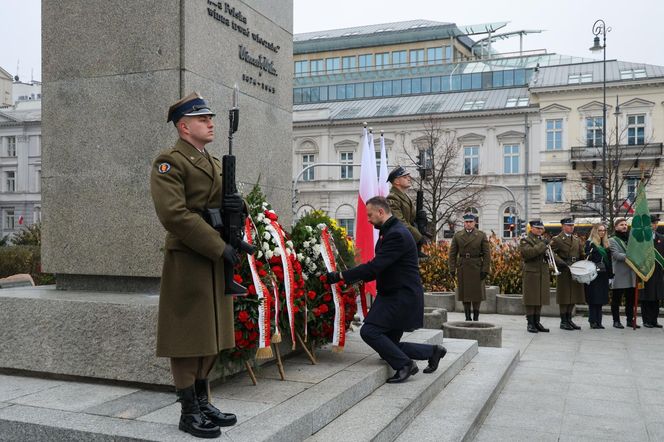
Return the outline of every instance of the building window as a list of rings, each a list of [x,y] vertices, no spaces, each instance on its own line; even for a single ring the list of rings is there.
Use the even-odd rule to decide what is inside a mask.
[[[376,69],[382,69],[390,64],[389,53],[385,52],[386,53],[379,53],[375,54],[376,64]]]
[[[7,138],[7,156],[10,157],[15,157],[17,156],[16,151],[16,137],[14,136],[5,137]]]
[[[348,236],[352,238],[354,237],[354,223],[355,223],[354,219],[350,218],[345,218],[341,219],[337,219],[338,223],[338,225],[346,230],[347,237]]]
[[[42,173],[41,169],[37,169],[35,174],[36,174],[35,192],[40,192],[41,190],[41,185]]]
[[[628,145],[643,145],[645,142],[644,133],[645,135],[645,115],[628,115]]]
[[[568,79],[568,84],[572,84],[587,83],[592,82],[593,78],[592,73],[585,73],[583,74],[569,74]]]
[[[504,174],[519,174],[520,150],[520,145],[503,145],[504,155]]]
[[[563,185],[562,181],[558,180],[559,181],[548,181],[546,184],[546,203],[558,203],[563,201]]]
[[[14,230],[15,228],[15,212],[13,208],[5,208],[3,209],[4,215],[4,229],[7,230]]]
[[[645,69],[635,69],[631,70],[622,70],[620,71],[620,75],[621,79],[625,80],[641,78],[647,78],[647,74]]]
[[[528,106],[529,102],[529,101],[528,97],[513,97],[507,99],[505,107],[508,108],[513,107],[517,107]]]
[[[326,71],[328,74],[337,73],[340,71],[340,60],[337,56],[336,58],[327,58],[326,61]]]
[[[602,200],[603,190],[601,184],[594,179],[584,179],[583,183],[585,190],[585,202],[596,202]]]
[[[442,63],[443,59],[443,48],[441,47],[435,47],[433,48],[428,48],[427,51],[427,64],[438,64]]]
[[[311,74],[314,75],[318,75],[323,73],[324,71],[324,63],[323,59],[319,59],[315,60],[311,60],[310,65]]]
[[[342,67],[343,71],[355,71],[357,65],[356,64],[357,60],[355,56],[344,56],[342,59]]]
[[[517,237],[516,229],[516,225],[517,221],[516,216],[516,207],[507,207],[503,213],[503,237],[508,238]]]
[[[16,172],[14,171],[9,171],[5,172],[5,185],[6,183],[5,190],[7,192],[15,192],[16,190]]]
[[[295,75],[296,77],[300,77],[305,76],[309,74],[309,64],[308,60],[303,60],[305,61],[297,61],[293,64],[295,64]]]
[[[363,71],[370,70],[373,65],[373,54],[364,54],[358,56],[359,68],[360,71]]]
[[[558,150],[562,149],[562,119],[547,119],[546,122],[546,150]]]
[[[589,147],[598,147],[602,146],[602,125],[603,117],[587,117],[586,120],[586,145]]]
[[[353,165],[352,167],[353,159],[353,152],[340,152],[340,162],[345,165],[342,165],[340,170],[341,172],[341,179],[353,179]]]
[[[479,146],[469,146],[464,148],[464,175],[479,175]]]
[[[33,210],[33,223],[37,224],[40,223],[41,223],[41,207],[37,206],[35,206]]]
[[[444,55],[444,60],[447,62],[451,62],[453,59],[453,47],[448,45],[449,46],[444,46],[445,56]]]
[[[414,50],[410,50],[410,65],[413,66],[424,64],[424,49],[418,49]]]
[[[302,156],[302,165],[303,169],[314,164],[315,160],[313,154],[306,154]],[[302,181],[313,181],[315,178],[314,172],[315,168],[313,166],[307,170],[303,172]]]
[[[461,109],[462,111],[473,110],[478,110],[483,109],[485,104],[485,100],[469,100],[464,102]]]
[[[628,198],[631,204],[635,203],[636,194],[638,186],[640,179],[636,177],[631,177],[626,178],[627,196],[627,200]]]
[[[407,51],[403,50],[404,51],[396,51],[392,52],[392,62],[393,66],[397,67],[400,66],[405,66],[407,63]]]

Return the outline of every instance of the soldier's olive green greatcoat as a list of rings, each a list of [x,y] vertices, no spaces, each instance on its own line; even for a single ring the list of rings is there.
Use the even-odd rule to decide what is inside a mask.
[[[403,223],[412,235],[416,243],[420,242],[423,236],[415,226],[416,208],[413,202],[409,196],[394,186],[392,186],[388,195],[387,200],[390,206],[393,215]]]
[[[222,255],[225,245],[218,232],[205,222],[198,212],[208,208],[219,208],[221,204],[221,168],[219,160],[213,157],[208,157],[183,140],[178,140],[174,147],[160,153],[154,162],[151,174],[151,192],[157,215],[167,232],[164,249],[164,261],[160,291],[157,340],[157,357],[190,357],[216,354],[222,349],[234,347],[233,298],[224,294],[224,266]]]
[[[488,274],[490,267],[490,255],[491,251],[489,242],[485,233],[476,229],[469,233],[465,229],[455,233],[451,242],[448,261],[450,270],[457,273],[458,284],[457,291],[458,300],[464,302],[478,302],[486,299],[485,290],[485,281],[480,279],[480,273],[484,272]]]
[[[568,236],[563,231],[558,235],[553,237],[550,244],[553,252],[560,275],[557,276],[556,293],[556,300],[558,304],[585,304],[585,295],[584,284],[574,281],[572,278],[569,266],[574,262],[584,258],[584,246],[579,237],[573,234]]]
[[[550,293],[550,271],[545,256],[546,246],[545,242],[531,232],[528,235],[520,240],[520,249],[523,261],[523,274],[522,281],[523,301],[524,305],[531,305],[536,306],[549,305]]]

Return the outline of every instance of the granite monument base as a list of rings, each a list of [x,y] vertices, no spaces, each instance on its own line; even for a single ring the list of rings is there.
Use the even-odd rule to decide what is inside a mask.
[[[498,295],[500,291],[499,286],[486,286],[485,291],[486,299],[481,303],[480,308],[480,313],[489,314],[496,313],[496,295]],[[460,312],[464,312],[463,303],[457,300],[455,302],[455,311]],[[456,298],[456,291],[455,296]]]

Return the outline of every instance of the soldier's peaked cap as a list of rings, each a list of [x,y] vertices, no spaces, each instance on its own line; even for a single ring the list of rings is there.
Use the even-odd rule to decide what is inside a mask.
[[[388,176],[387,181],[391,183],[397,178],[408,175],[410,175],[410,173],[406,171],[403,167],[399,166],[398,165]]]
[[[532,220],[528,222],[531,227],[544,228],[544,225],[541,220]]]
[[[201,96],[198,92],[192,92],[192,93],[181,99],[171,106],[168,111],[167,122],[177,123],[183,116],[216,115],[210,108],[208,104]]]
[[[465,215],[464,213],[463,220],[466,221],[475,221],[475,215],[471,213],[466,213]]]
[[[573,225],[575,224],[573,218],[567,217],[569,218],[564,218],[560,220],[561,225]]]

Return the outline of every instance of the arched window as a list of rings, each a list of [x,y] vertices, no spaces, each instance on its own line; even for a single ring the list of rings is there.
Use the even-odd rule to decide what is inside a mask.
[[[312,206],[308,205],[302,205],[297,211],[296,216],[296,220],[298,220],[307,214],[315,210]]]
[[[340,227],[345,228],[348,236],[352,238],[354,237],[355,217],[355,212],[352,206],[347,204],[343,204],[336,210],[335,217]]]
[[[513,238],[517,236],[516,229],[517,218],[516,215],[517,211],[515,206],[509,206],[504,209],[503,215],[503,238]]]

